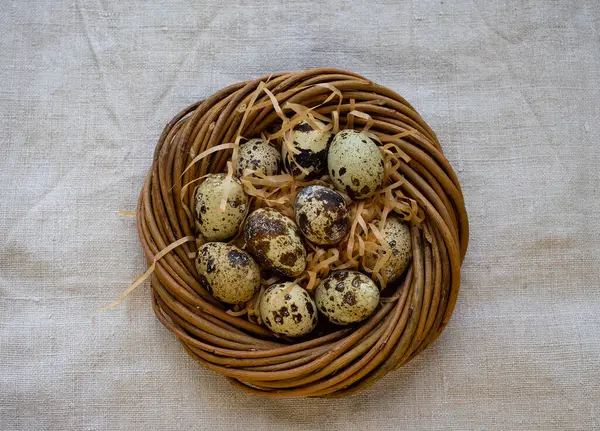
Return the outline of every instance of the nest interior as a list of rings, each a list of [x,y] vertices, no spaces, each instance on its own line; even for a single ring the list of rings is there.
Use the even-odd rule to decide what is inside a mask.
[[[458,178],[444,155],[436,135],[409,103],[393,91],[352,72],[334,69],[313,69],[301,72],[273,74],[224,88],[206,99],[188,106],[167,124],[160,138],[138,202],[137,227],[146,257],[153,270],[151,277],[153,308],[159,320],[178,337],[186,351],[203,366],[229,378],[233,384],[251,393],[268,396],[307,396],[330,397],[345,396],[364,389],[389,372],[405,364],[433,342],[441,333],[451,317],[459,291],[460,267],[468,245],[468,220]],[[341,126],[368,130],[384,145],[392,144],[404,157],[390,176],[404,196],[417,204],[424,216],[422,222],[411,224],[413,251],[412,263],[402,280],[386,289],[388,293],[375,314],[359,325],[317,332],[310,337],[293,342],[276,338],[272,332],[242,316],[229,312],[200,284],[194,262],[195,242],[189,241],[196,233],[188,208],[192,208],[193,190],[189,185],[207,173],[226,172],[233,148],[225,143],[239,142],[239,137],[252,138],[281,126],[281,107],[309,106],[316,115],[330,118],[334,128]],[[205,157],[193,165],[194,158],[204,153]]]

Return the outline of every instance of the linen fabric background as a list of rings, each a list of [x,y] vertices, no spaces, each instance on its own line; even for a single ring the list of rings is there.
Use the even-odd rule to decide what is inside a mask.
[[[15,0],[0,3],[0,430],[192,429],[329,430],[464,429],[600,429],[600,229],[598,224],[600,207],[600,2],[590,1],[479,0],[369,1],[171,1]],[[146,266],[132,217],[118,215],[119,208],[133,210],[163,124],[185,106],[229,84],[275,71],[291,71],[322,66],[348,68],[399,92],[413,104],[436,132],[462,183],[471,223],[471,244],[463,267],[461,292],[453,318],[441,338],[415,360],[356,397],[337,400],[256,398],[236,390],[223,378],[199,367],[153,316],[147,283],[115,309],[102,313],[97,310],[113,301]]]

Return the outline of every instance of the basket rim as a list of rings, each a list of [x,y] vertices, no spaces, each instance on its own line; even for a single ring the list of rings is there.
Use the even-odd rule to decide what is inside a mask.
[[[183,109],[166,125],[157,143],[152,164],[139,197],[137,212],[137,229],[147,260],[156,265],[151,279],[153,308],[160,322],[179,338],[185,350],[203,366],[227,377],[237,386],[251,393],[268,396],[345,396],[364,389],[389,372],[406,363],[437,339],[449,321],[456,303],[460,282],[460,267],[468,246],[468,219],[458,178],[444,155],[436,135],[413,107],[398,94],[355,73],[333,68],[319,68],[298,72],[273,74],[231,85]],[[382,304],[377,313],[354,328],[346,328],[321,337],[288,344],[276,339],[270,331],[245,319],[231,315],[199,284],[193,261],[189,259],[193,249],[188,242],[155,262],[158,253],[176,240],[193,234],[193,227],[179,199],[184,184],[205,173],[224,170],[227,153],[214,154],[210,163],[206,160],[183,174],[191,156],[223,142],[230,142],[241,122],[239,107],[250,100],[261,83],[275,96],[285,97],[293,103],[319,101],[330,90],[321,84],[330,84],[342,93],[340,120],[356,106],[370,111],[375,119],[373,128],[384,133],[411,129],[419,132],[393,142],[411,159],[392,176],[395,181],[404,180],[403,191],[417,201],[427,216],[422,228],[412,226],[413,261],[407,275],[394,291],[395,301]],[[253,136],[277,118],[277,112],[268,105],[251,113],[243,136]],[[323,105],[322,112],[331,112],[336,108],[331,105]],[[182,195],[191,200],[190,189]]]

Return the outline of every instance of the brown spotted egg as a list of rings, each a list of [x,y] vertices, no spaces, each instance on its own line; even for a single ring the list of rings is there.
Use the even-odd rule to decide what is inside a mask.
[[[402,275],[409,265],[412,257],[412,247],[411,230],[409,224],[405,223],[399,217],[393,216],[387,219],[382,233],[384,237],[391,249],[391,256],[387,263],[386,269],[389,282],[397,280]]]
[[[286,171],[299,180],[310,180],[320,177],[325,172],[327,165],[327,155],[329,146],[334,135],[329,131],[315,130],[309,123],[302,121],[294,127],[287,139],[298,153],[295,153],[289,150],[285,142],[282,143],[282,154],[283,164]],[[314,119],[315,124],[325,127],[323,123]]]
[[[201,284],[216,298],[226,303],[233,304],[240,304],[248,301],[258,292],[260,285],[260,270],[258,265],[249,254],[232,245],[220,242],[210,242],[203,245],[198,251],[195,263],[201,279]]]
[[[330,146],[327,160],[329,175],[335,187],[348,194],[352,199],[362,199],[372,196],[378,188],[382,185],[384,177],[384,161],[378,147],[374,141],[364,133],[350,129],[345,129],[336,134]]]
[[[281,156],[279,151],[265,140],[260,138],[256,138],[248,141],[239,147],[237,163],[237,176],[242,177],[245,170],[251,170],[266,176],[278,175],[280,172]]]
[[[248,207],[248,198],[239,180],[233,177],[230,182],[225,182],[226,174],[210,174],[197,189],[195,199],[195,208],[196,226],[204,238],[209,241],[223,241],[235,236],[244,220]],[[225,211],[221,210],[220,205],[224,197],[226,197]]]
[[[382,232],[384,238],[391,250],[391,254],[385,265],[385,268],[388,284],[398,280],[410,264],[412,256],[412,247],[411,230],[409,224],[402,221],[398,216],[391,216],[386,219],[386,223]],[[366,256],[366,262],[371,269],[375,264],[378,254],[370,254]]]
[[[294,207],[296,221],[300,229],[306,238],[314,243],[322,245],[328,245],[338,243],[348,233],[350,226],[350,215],[343,197],[340,193],[323,186],[318,185],[314,185],[303,188],[298,194],[295,200]]]
[[[357,271],[342,270],[334,272],[320,283],[315,292],[315,300],[318,310],[327,317],[332,323],[340,325],[346,325],[362,321],[372,314],[377,307],[379,303],[380,296],[378,286],[367,276]]]
[[[316,327],[318,320],[315,303],[306,290],[295,283],[291,282],[284,282],[271,285],[264,292],[261,298],[259,308],[260,315],[262,320],[269,329],[278,334],[294,337],[305,335],[309,333]]]
[[[302,241],[300,232],[294,221],[273,209],[267,208],[262,208],[253,212],[248,216],[244,229],[244,234],[247,248],[262,267],[290,277],[296,277],[304,271],[306,264],[306,250]]]

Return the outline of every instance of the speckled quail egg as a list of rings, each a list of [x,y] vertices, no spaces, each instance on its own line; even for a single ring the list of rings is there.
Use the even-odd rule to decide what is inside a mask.
[[[330,319],[332,323],[340,325],[346,325],[362,321],[372,314],[377,307],[379,303],[380,296],[378,286],[367,276],[357,271],[342,270],[334,272],[320,283],[315,292],[315,300],[319,311]]]
[[[384,238],[391,250],[391,255],[385,265],[385,268],[388,284],[397,280],[405,271],[409,265],[412,257],[412,247],[411,230],[409,225],[396,216],[391,216],[386,219],[386,223],[382,232]],[[366,256],[365,260],[369,267],[373,267],[378,256],[377,254],[371,254]]]
[[[280,173],[281,156],[278,150],[264,139],[256,138],[248,141],[239,147],[237,163],[237,176],[241,178],[245,170],[251,170],[266,176],[276,175]]]
[[[384,237],[391,249],[392,254],[386,265],[387,274],[389,282],[396,280],[402,275],[409,265],[412,257],[412,247],[411,230],[409,224],[405,223],[399,217],[393,216],[387,219],[382,233]]]
[[[236,178],[232,178],[228,183],[225,182],[226,174],[213,174],[208,176],[198,188],[196,193],[195,208],[196,225],[199,231],[206,240],[211,241],[220,241],[228,239],[234,236],[243,222],[247,212],[248,206],[248,198],[240,182]],[[227,196],[226,205],[224,212],[220,207],[223,196]],[[227,184],[227,191],[225,188]]]
[[[260,270],[258,265],[249,254],[233,245],[220,242],[210,242],[203,245],[198,251],[196,261],[196,267],[201,278],[202,285],[219,300],[231,304],[239,304],[249,301],[257,292],[260,286]]]
[[[329,174],[332,181],[338,189],[345,192],[353,199],[362,199],[372,196],[378,188],[382,185],[384,177],[384,161],[376,143],[364,133],[350,129],[345,129],[336,134],[330,146],[327,161]]]
[[[348,232],[350,225],[350,215],[345,202],[343,196],[337,192],[326,187],[318,185],[314,185],[303,188],[298,194],[295,200],[294,208],[296,221],[300,229],[306,238],[314,243],[322,245],[328,245],[338,243]]]
[[[259,308],[261,319],[269,329],[276,333],[292,337],[296,337],[308,334],[316,327],[318,320],[315,303],[306,290],[295,283],[291,282],[284,282],[271,285],[264,292],[261,298]]]
[[[285,142],[282,143],[282,154],[283,164],[286,171],[299,180],[311,180],[319,177],[325,172],[327,165],[327,155],[329,146],[334,135],[329,131],[315,130],[309,123],[302,121],[294,127],[288,139],[299,153],[295,154],[289,150]],[[326,126],[318,120],[313,121],[324,128]]]
[[[304,271],[306,264],[306,251],[302,241],[300,232],[294,221],[273,209],[267,208],[262,208],[253,212],[248,216],[244,229],[244,233],[247,249],[255,258],[262,267],[272,270],[289,277],[295,277]]]

